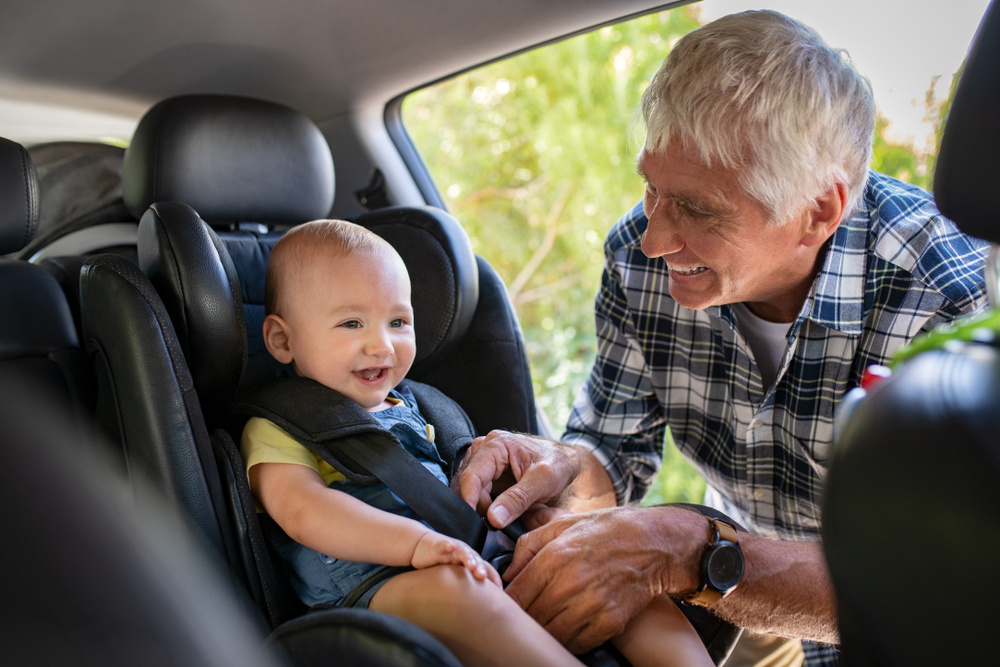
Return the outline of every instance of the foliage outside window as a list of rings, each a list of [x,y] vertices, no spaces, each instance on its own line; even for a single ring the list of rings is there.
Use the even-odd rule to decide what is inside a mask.
[[[507,285],[525,335],[538,404],[560,431],[595,357],[593,306],[603,266],[602,241],[613,223],[639,201],[644,187],[633,166],[639,143],[631,123],[631,115],[651,77],[678,38],[700,25],[698,7],[687,6],[601,29],[486,66],[408,96],[402,110],[406,128],[428,166],[448,206],[469,233],[474,249],[494,266]],[[663,471],[646,502],[701,501],[705,482],[676,450],[665,452]],[[882,171],[929,187],[929,162],[909,147],[885,143],[879,134],[874,156]],[[940,116],[940,107],[929,93],[928,111]]]

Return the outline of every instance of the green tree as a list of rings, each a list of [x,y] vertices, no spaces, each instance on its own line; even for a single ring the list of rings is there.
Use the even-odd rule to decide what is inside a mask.
[[[685,7],[608,27],[490,65],[411,95],[403,104],[403,117],[410,135],[431,169],[449,207],[469,233],[474,249],[491,263],[506,282],[523,327],[539,403],[557,427],[565,423],[574,396],[591,366],[595,352],[591,306],[603,267],[602,241],[613,222],[639,200],[643,188],[633,166],[637,145],[630,132],[631,114],[644,88],[675,40],[698,25],[695,11]]]

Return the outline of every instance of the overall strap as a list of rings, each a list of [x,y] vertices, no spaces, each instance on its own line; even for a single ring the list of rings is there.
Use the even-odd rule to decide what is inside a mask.
[[[456,467],[464,455],[465,451],[477,434],[471,420],[466,413],[458,404],[435,387],[414,381],[406,380],[405,384],[412,392],[417,402],[420,412],[435,429],[435,445],[440,455],[450,469],[446,471],[449,479],[453,476]]]

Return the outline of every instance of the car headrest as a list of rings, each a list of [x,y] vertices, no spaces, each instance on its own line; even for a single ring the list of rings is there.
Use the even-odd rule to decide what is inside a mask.
[[[179,201],[194,207],[203,219],[213,224],[239,222],[296,223],[327,216],[334,201],[334,168],[330,148],[316,124],[295,110],[275,103],[236,96],[216,95],[190,95],[166,99],[153,106],[140,121],[124,157],[122,185],[124,201],[137,220],[151,204],[162,201]]]
[[[994,156],[1000,149],[1000,67],[1000,4],[994,1],[986,12],[975,37],[958,84],[948,115],[936,166],[933,189],[938,208],[946,216],[954,221],[964,233],[993,242],[1000,242],[1000,226],[996,212],[995,195],[1000,176],[1000,166]]]
[[[37,229],[39,213],[37,176],[26,148],[15,142],[0,137],[0,199],[0,255],[19,251],[31,241]]]
[[[1000,455],[996,435],[1000,430],[996,398],[1000,393],[1000,351],[995,346],[976,344],[923,353],[907,362],[888,379],[876,385],[856,407],[838,439],[830,465],[823,504],[822,542],[837,596],[843,664],[898,666],[916,665],[973,664],[983,661],[983,638],[992,636],[996,626],[995,601],[1000,592],[1000,570],[993,566],[991,555],[1000,550]],[[973,595],[937,595],[919,582],[944,574],[971,577]],[[928,603],[941,613],[927,614]]]

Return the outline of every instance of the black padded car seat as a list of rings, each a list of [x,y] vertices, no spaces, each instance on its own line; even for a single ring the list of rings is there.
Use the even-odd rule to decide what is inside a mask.
[[[236,274],[229,253],[217,236],[188,206],[166,202],[153,206],[142,228],[156,240],[156,213],[187,214],[194,233],[174,237],[180,262],[152,260],[143,262],[152,275],[162,279],[163,272],[194,267],[197,279],[179,283],[187,290],[182,309],[170,314],[145,275],[124,258],[108,255],[93,258],[84,266],[81,282],[83,322],[86,339],[100,380],[99,401],[101,420],[129,463],[163,489],[172,508],[195,528],[210,552],[250,594],[266,621],[276,629],[273,639],[308,663],[308,657],[337,643],[346,664],[455,664],[449,653],[425,633],[397,619],[361,610],[333,610],[288,621],[304,611],[282,583],[260,538],[259,527],[232,435],[217,426],[229,424],[225,410],[242,376],[247,347],[241,283],[245,281],[262,294],[262,286]],[[276,234],[227,232],[235,248],[263,271],[258,256],[280,235]],[[301,197],[292,203],[292,219],[301,215]],[[269,210],[268,219],[281,218],[280,205]],[[280,144],[281,150],[295,154],[294,142]],[[273,119],[274,105],[266,105],[265,118]],[[142,134],[137,132],[136,150],[142,150]],[[328,192],[322,211],[328,209],[333,191]],[[371,640],[376,630],[382,639]],[[282,198],[296,195],[282,191]]]
[[[954,340],[941,349],[924,352],[901,364],[890,377],[871,388],[849,413],[835,446],[823,506],[823,545],[837,594],[843,664],[895,666],[989,664],[996,661],[987,638],[994,636],[996,621],[995,601],[1000,595],[1000,570],[994,562],[1000,546],[1000,340],[996,328],[970,328],[965,342]],[[1000,146],[1000,9],[995,1],[985,15],[968,57],[949,112],[933,182],[938,208],[965,232],[993,242],[986,278],[992,309],[997,309],[997,245],[1000,235],[994,196],[1000,172],[994,157]]]
[[[123,502],[122,478],[80,446],[76,417],[59,409],[60,394],[34,387],[6,395],[0,403],[0,425],[5,437],[0,452],[0,499],[5,509],[4,548],[0,557],[0,567],[6,573],[0,611],[3,622],[0,662],[7,665],[33,665],[41,667],[159,665],[181,667],[276,667],[287,664],[271,651],[261,649],[264,633],[238,602],[190,534],[156,500],[156,494],[149,492],[140,506]]]
[[[230,230],[233,221],[249,216],[241,193],[261,198],[274,165],[316,162],[315,153],[330,155],[321,134],[301,129],[306,120],[282,106],[241,98],[194,96],[165,101],[152,109],[140,123],[126,157],[125,188],[127,201],[137,209],[161,192],[195,201],[221,219],[210,226],[193,207],[171,201],[152,204],[142,217],[139,234],[139,261],[165,303],[200,403],[187,408],[192,417],[218,430],[216,449],[225,449],[229,457],[221,472],[231,496],[237,499],[245,482],[233,441],[238,441],[243,418],[234,418],[227,409],[237,393],[292,371],[273,360],[263,346],[260,331],[263,319],[264,277],[271,248],[284,231]],[[410,376],[443,388],[449,394],[466,398],[465,407],[483,432],[497,426],[525,431],[536,428],[532,389],[519,329],[502,284],[486,263],[474,257],[466,234],[452,217],[435,208],[385,208],[357,219],[397,246],[413,278],[418,355]],[[332,163],[296,177],[296,189],[285,187],[270,191],[260,214],[242,222],[280,222],[282,227],[323,216],[332,204]],[[242,562],[260,576],[248,575],[263,600],[270,591],[278,601],[267,605],[272,623],[279,624],[297,611],[275,585],[267,586],[269,568],[253,562],[254,516],[238,521],[237,545],[245,545]],[[172,169],[186,174],[184,154],[192,151],[191,161],[209,160],[200,154],[215,147],[206,137],[223,137],[224,148],[211,160],[215,168],[252,164],[257,170],[245,168],[237,182],[209,183],[203,178],[174,183],[168,176]],[[243,140],[235,149],[220,125],[240,128],[241,132],[279,138],[273,144]],[[187,134],[205,123],[214,127],[197,141],[188,141]],[[137,155],[159,166],[139,168]],[[205,453],[211,445],[202,445],[201,465],[210,465]],[[155,185],[145,174],[154,171],[160,174]],[[307,160],[295,160],[298,152],[315,156]],[[495,379],[489,386],[479,381],[484,375]],[[275,130],[290,122],[295,130]],[[311,210],[303,208],[303,201],[315,202]],[[205,432],[197,440],[204,443],[210,439]],[[226,202],[240,202],[231,211]],[[159,146],[171,154],[159,156]]]
[[[16,259],[0,259],[0,390],[5,397],[36,387],[55,397],[54,402],[74,413],[84,435],[93,410],[92,378],[86,357],[81,348],[69,301],[54,276],[41,267]],[[0,255],[17,252],[31,241],[37,229],[39,209],[37,180],[30,156],[23,146],[5,139],[0,140]]]

